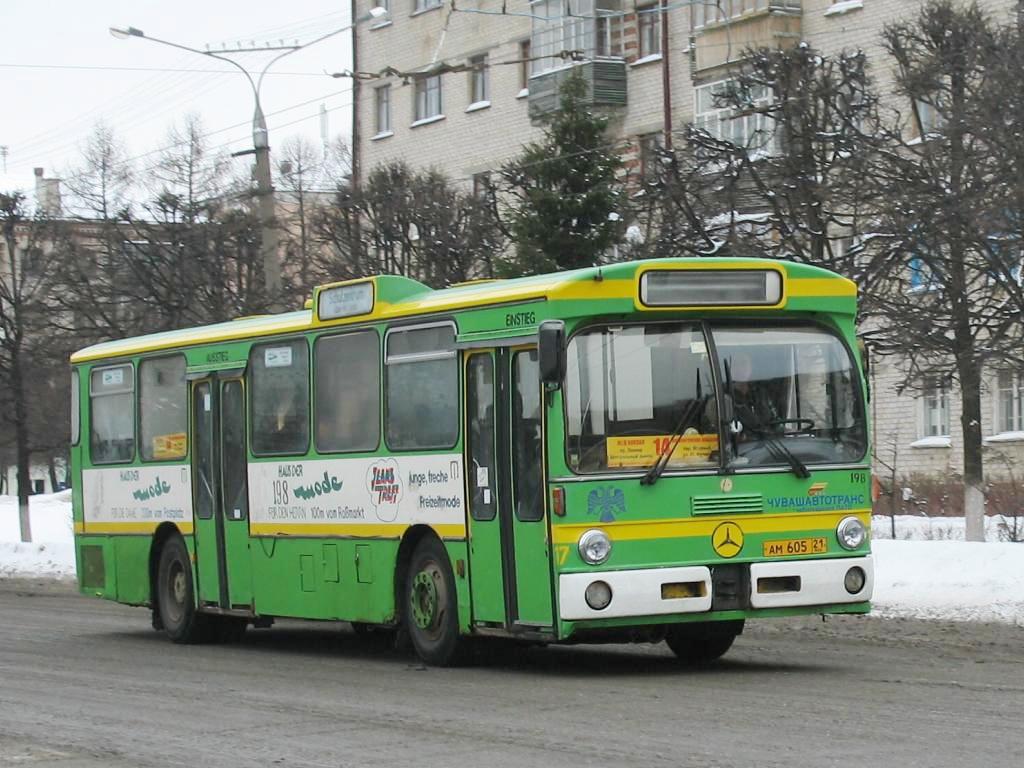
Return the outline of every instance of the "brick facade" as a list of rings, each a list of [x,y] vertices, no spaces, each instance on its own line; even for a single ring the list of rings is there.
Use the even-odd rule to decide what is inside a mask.
[[[520,64],[520,42],[531,38],[531,19],[523,15],[499,15],[504,4],[498,0],[470,0],[458,3],[456,13],[447,4],[414,13],[415,0],[391,0],[391,12],[386,21],[359,25],[356,34],[356,62],[361,73],[377,73],[389,67],[406,73],[441,62],[454,66],[485,52],[490,60],[490,106],[465,111],[472,101],[468,72],[443,74],[443,118],[413,127],[414,86],[394,76],[361,81],[356,107],[359,139],[354,149],[363,172],[382,162],[402,159],[415,166],[436,168],[468,186],[476,174],[492,171],[519,153],[522,144],[538,138],[540,130],[530,123]],[[696,87],[724,78],[729,63],[738,60],[747,44],[791,45],[802,39],[825,53],[859,49],[867,52],[876,89],[884,95],[892,92],[892,70],[886,66],[879,33],[887,23],[916,14],[920,3],[903,0],[770,0],[765,4],[747,0],[748,12],[726,24],[719,22],[691,30],[690,7],[668,2],[671,117],[675,131],[694,120]],[[873,432],[877,458],[891,464],[895,445],[897,474],[905,478],[923,475],[955,479],[962,465],[958,396],[949,392],[949,446],[934,447],[935,440],[923,442],[923,400],[919,392],[897,391],[907,378],[899,363],[880,359],[873,368]],[[628,146],[623,156],[631,171],[640,163],[639,137],[663,131],[662,59],[656,55],[640,58],[637,9],[650,4],[623,0],[621,38],[627,81],[627,106],[611,110],[613,133]],[[1007,474],[1007,467],[1024,467],[1024,442],[1003,441],[986,444],[986,472],[993,477]],[[374,137],[374,87],[391,84],[391,135]],[[1012,21],[1017,0],[983,0],[994,20]],[[984,394],[985,436],[998,435],[993,386]],[[508,14],[528,14],[531,7],[527,0],[507,0]],[[366,15],[374,0],[356,0],[356,16]],[[876,461],[877,473],[888,477],[889,469]],[[472,9],[497,13],[487,16],[463,11]]]

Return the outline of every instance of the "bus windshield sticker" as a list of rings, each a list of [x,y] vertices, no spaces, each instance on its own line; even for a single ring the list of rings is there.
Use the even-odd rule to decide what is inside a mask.
[[[272,347],[266,349],[264,355],[266,368],[281,367],[290,367],[292,364],[292,348],[288,346],[286,347]]]
[[[116,368],[102,371],[102,387],[121,386],[124,382],[124,368]]]

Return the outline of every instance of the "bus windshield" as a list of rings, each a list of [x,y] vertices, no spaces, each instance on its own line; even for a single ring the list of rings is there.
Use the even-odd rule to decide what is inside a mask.
[[[565,391],[567,422],[567,457],[571,470],[582,473],[649,469],[670,448],[667,470],[717,468],[722,449],[729,464],[737,468],[786,465],[792,463],[787,453],[806,464],[860,461],[866,449],[866,429],[859,397],[859,385],[850,354],[835,335],[810,325],[710,326],[707,330],[698,323],[662,323],[646,325],[597,327],[576,334],[569,343]],[[719,418],[719,403],[724,403],[726,419]],[[711,369],[717,364],[719,393]],[[712,333],[713,346],[704,335]]]

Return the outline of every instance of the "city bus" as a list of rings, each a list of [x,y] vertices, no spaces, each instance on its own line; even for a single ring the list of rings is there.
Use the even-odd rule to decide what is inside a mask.
[[[435,290],[404,276],[382,275],[319,286],[303,310],[96,344],[73,354],[73,511],[79,588],[86,594],[152,609],[152,625],[177,642],[225,641],[284,617],[351,622],[360,631],[392,629],[429,665],[456,664],[476,638],[499,636],[533,643],[662,642],[687,664],[710,663],[727,652],[747,620],[795,615],[868,612],[874,582],[869,540],[870,476],[865,363],[855,341],[856,287],[850,280],[813,266],[760,259],[682,258],[621,263],[518,279],[473,282]]]

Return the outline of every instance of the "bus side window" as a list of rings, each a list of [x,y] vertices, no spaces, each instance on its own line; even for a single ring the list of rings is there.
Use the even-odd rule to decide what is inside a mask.
[[[158,461],[184,459],[187,454],[188,411],[187,407],[188,389],[185,377],[186,363],[183,355],[145,360],[139,363],[140,454],[143,461]]]
[[[131,363],[94,369],[90,375],[90,399],[91,413],[90,454],[92,462],[98,464],[131,462],[135,457],[134,370]]]
[[[386,436],[388,447],[394,450],[446,449],[456,446],[459,433],[459,386],[458,363],[455,352],[455,329],[451,323],[391,330],[386,337]]]
[[[319,338],[314,347],[315,385],[315,443],[317,451],[322,453],[376,450],[380,434],[380,374],[379,343],[377,331],[370,330]]]
[[[249,361],[251,441],[253,453],[257,455],[303,454],[307,451],[309,442],[309,353],[305,338],[257,345],[252,348]]]

